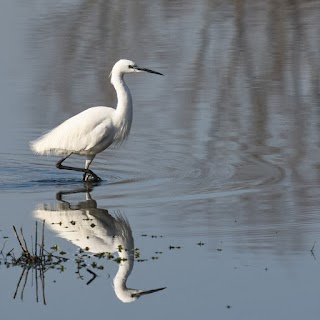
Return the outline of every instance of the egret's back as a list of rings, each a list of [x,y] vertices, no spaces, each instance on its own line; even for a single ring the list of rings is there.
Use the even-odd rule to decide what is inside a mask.
[[[115,110],[108,107],[99,106],[90,108],[70,118],[38,139],[31,142],[30,146],[33,151],[38,154],[49,154],[60,155],[72,153],[87,154],[95,154],[102,151],[112,143],[115,135],[115,129],[113,123],[113,117]]]

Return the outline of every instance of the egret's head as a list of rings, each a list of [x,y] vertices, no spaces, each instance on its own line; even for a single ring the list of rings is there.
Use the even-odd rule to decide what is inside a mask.
[[[117,296],[122,302],[127,303],[133,302],[135,301],[142,296],[145,295],[160,291],[166,289],[166,287],[163,287],[161,288],[149,290],[130,289],[120,290],[115,290],[115,292]]]
[[[111,78],[112,77],[117,75],[120,76],[126,73],[141,72],[146,72],[160,75],[164,75],[160,73],[149,69],[139,67],[137,64],[130,60],[122,59],[115,64],[110,74]]]

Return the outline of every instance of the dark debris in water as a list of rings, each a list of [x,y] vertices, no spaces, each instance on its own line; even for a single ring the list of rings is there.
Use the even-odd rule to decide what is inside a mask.
[[[85,280],[87,285],[91,284],[97,277],[99,272],[106,269],[106,261],[112,261],[118,264],[127,263],[127,258],[115,255],[110,252],[90,253],[90,249],[88,246],[84,248],[80,248],[77,253],[73,254],[71,259],[69,254],[56,244],[48,246],[49,250],[45,250],[45,221],[43,221],[41,230],[38,233],[38,224],[36,221],[34,238],[31,237],[31,244],[27,244],[22,228],[18,231],[14,226],[14,233],[21,249],[20,255],[16,256],[13,249],[5,252],[4,248],[7,241],[0,252],[0,264],[6,268],[15,267],[22,267],[22,272],[18,282],[14,296],[16,298],[20,289],[20,295],[22,300],[25,287],[28,280],[28,274],[31,269],[34,278],[35,273],[35,284],[41,283],[43,304],[46,304],[44,288],[44,273],[50,270],[56,270],[61,273],[71,266],[64,263],[75,262],[75,273],[78,279]],[[133,257],[136,262],[156,261],[167,251],[160,248],[148,257],[143,257],[140,248],[128,249],[119,244],[117,248],[118,253],[127,253]],[[177,250],[182,249],[182,245],[169,245],[166,250]],[[150,239],[161,238],[164,236],[142,234],[141,237],[149,237]],[[203,246],[204,242],[200,241],[196,245]],[[69,222],[73,225],[78,222],[72,220]],[[37,286],[37,303],[39,300],[38,293],[39,291]],[[92,227],[96,226],[92,223]]]
[[[163,236],[161,235],[153,235],[141,234],[141,237],[145,237],[156,238],[163,238]]]
[[[170,245],[169,248],[169,250],[177,249],[181,249],[181,246],[174,246]]]
[[[62,263],[68,260],[68,259],[45,250],[44,239],[44,229],[45,223],[43,220],[42,231],[39,235],[39,242],[38,239],[38,223],[36,222],[34,241],[35,242],[28,245],[25,239],[22,227],[19,233],[14,225],[13,229],[21,250],[20,256],[16,257],[14,253],[13,249],[6,253],[4,251],[4,245],[0,253],[2,257],[1,262],[8,268],[12,266],[18,266],[22,268],[22,270],[14,295],[14,299],[16,298],[19,290],[21,288],[20,296],[23,301],[24,292],[30,270],[32,270],[32,275],[35,274],[36,292],[36,300],[39,301],[38,287],[38,283],[41,282],[43,304],[46,304],[46,300],[44,288],[44,274],[50,269],[60,269],[63,271],[64,267]],[[22,281],[24,278],[23,284],[22,286]]]

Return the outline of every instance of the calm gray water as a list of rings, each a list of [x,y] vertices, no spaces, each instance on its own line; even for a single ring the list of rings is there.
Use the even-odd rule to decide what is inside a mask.
[[[1,120],[0,186],[2,209],[0,224],[0,245],[3,254],[14,248],[16,257],[20,252],[12,228],[22,226],[28,242],[34,236],[35,222],[46,220],[45,242],[47,250],[56,244],[68,259],[63,270],[49,270],[45,273],[44,290],[39,289],[37,301],[35,274],[30,270],[21,299],[22,281],[13,300],[22,268],[0,266],[0,287],[1,317],[15,319],[29,315],[34,319],[140,318],[165,319],[196,319],[200,317],[224,319],[319,319],[320,271],[320,63],[320,3],[316,1],[146,1],[22,1],[3,0],[0,12],[0,66]],[[116,106],[116,96],[108,78],[112,65],[121,58],[132,59],[139,65],[165,73],[165,78],[149,74],[128,75],[126,79],[134,100],[134,116],[130,138],[121,148],[108,150],[96,157],[91,167],[104,181],[86,192],[79,173],[59,171],[55,167],[56,157],[41,157],[31,154],[28,142],[86,107],[98,105]],[[124,305],[115,282],[120,273],[125,273],[132,269],[127,281],[128,287],[143,289],[167,288],[159,292],[141,296],[137,301]],[[117,258],[117,246],[138,248],[140,256],[119,265],[112,260],[95,258],[92,253],[114,250]],[[84,258],[90,270],[98,276],[88,284],[93,275],[84,268],[77,274],[76,254],[87,245],[91,252]],[[74,157],[68,164],[84,166],[84,158]],[[119,229],[119,217],[126,217],[125,227]]]

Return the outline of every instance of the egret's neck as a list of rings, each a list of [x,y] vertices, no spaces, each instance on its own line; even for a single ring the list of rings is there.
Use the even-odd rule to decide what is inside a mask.
[[[116,74],[112,74],[111,81],[116,91],[117,95],[117,101],[116,116],[116,120],[120,122],[124,122],[131,125],[132,117],[132,99],[131,94],[129,89],[124,81],[124,79],[123,74],[115,73]]]
[[[133,250],[129,250],[132,252],[122,250],[121,254],[119,251],[119,257],[125,260],[126,261],[121,261],[120,265],[119,263],[119,268],[117,273],[113,280],[114,288],[117,295],[123,295],[127,290],[126,282],[133,268],[134,260]]]

